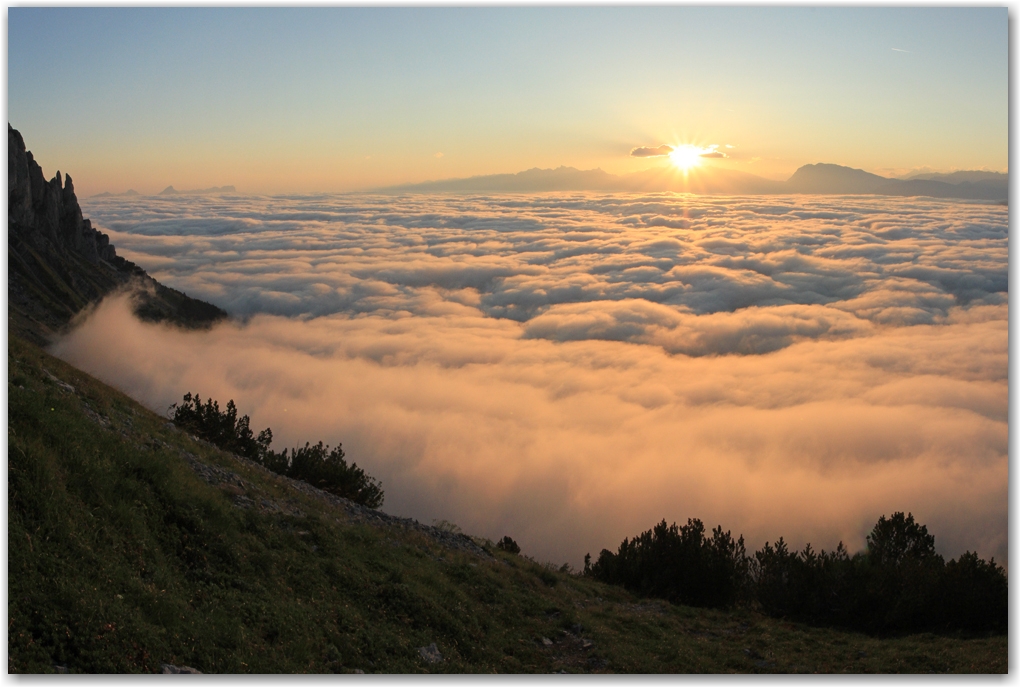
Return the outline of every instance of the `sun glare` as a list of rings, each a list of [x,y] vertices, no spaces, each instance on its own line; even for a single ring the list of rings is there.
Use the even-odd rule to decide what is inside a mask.
[[[688,144],[684,144],[676,147],[669,155],[672,163],[685,172],[700,165],[702,161],[702,155],[706,152],[704,149]]]

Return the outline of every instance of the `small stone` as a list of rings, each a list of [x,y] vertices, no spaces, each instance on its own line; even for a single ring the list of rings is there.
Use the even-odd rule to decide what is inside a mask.
[[[541,640],[543,645],[548,646],[552,646],[554,642],[550,639],[542,636]]]
[[[179,667],[172,664],[167,664],[165,663],[161,665],[162,670],[162,674],[202,674],[202,672],[188,666],[181,666]]]
[[[420,647],[418,650],[422,659],[429,663],[438,663],[443,661],[443,658],[435,642],[434,642],[426,647]]]
[[[351,672],[353,672],[353,674],[365,674],[365,672],[361,669],[355,669]]]

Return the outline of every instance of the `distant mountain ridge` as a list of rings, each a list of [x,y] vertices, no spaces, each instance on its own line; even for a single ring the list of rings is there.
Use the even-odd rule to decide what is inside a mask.
[[[972,171],[958,171],[950,173],[923,173],[911,175],[905,178],[905,180],[928,180],[941,181],[956,184],[966,182],[985,182],[1000,183],[1004,185],[1008,184],[1008,174],[978,170]]]
[[[103,192],[89,197],[94,198],[111,197],[130,196],[138,196],[140,195],[136,190],[130,189],[121,193]]]
[[[504,192],[598,191],[611,192],[688,192],[702,194],[754,195],[763,194],[810,194],[920,196],[980,200],[1006,201],[1008,196],[1008,174],[979,171],[964,171],[947,174],[922,174],[906,179],[892,179],[850,167],[826,163],[802,165],[787,181],[771,180],[748,173],[718,168],[695,168],[685,174],[678,169],[663,167],[622,175],[610,174],[600,169],[584,170],[564,166],[554,169],[533,168],[516,174],[499,174],[423,182],[382,188],[378,192],[449,192],[453,193]]]
[[[236,193],[236,188],[232,185],[228,185],[203,189],[187,190],[176,190],[171,184],[156,195],[198,195],[228,193]],[[132,189],[120,193],[104,192],[92,195],[90,198],[120,197],[131,196],[138,196],[143,195]]]
[[[562,166],[555,169],[546,169],[534,168],[514,174],[499,174],[478,176],[462,179],[432,181],[393,187],[386,190],[412,190],[424,192],[467,191],[496,191],[525,192],[586,190],[614,190],[616,176],[599,169],[585,170]]]
[[[117,289],[133,289],[135,313],[147,321],[165,321],[188,327],[203,327],[226,317],[227,313],[215,306],[189,297],[156,281],[140,267],[118,255],[108,236],[92,227],[90,220],[83,217],[70,174],[61,178],[60,171],[47,183],[41,167],[27,149],[21,134],[9,124],[8,155],[8,332],[44,346],[85,307]]]
[[[171,185],[162,190],[158,195],[189,195],[204,194],[233,193],[237,191],[233,185],[229,185],[218,187],[212,187],[204,189],[188,190],[178,191]]]

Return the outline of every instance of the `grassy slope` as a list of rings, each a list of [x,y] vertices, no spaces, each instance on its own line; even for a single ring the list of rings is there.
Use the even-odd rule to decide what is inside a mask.
[[[622,590],[551,570],[527,559],[494,551],[492,559],[448,548],[418,531],[352,522],[347,513],[179,432],[127,397],[13,336],[9,344],[9,544],[9,672],[52,672],[57,664],[75,672],[154,672],[163,662],[191,666],[205,672],[581,672],[1007,672],[1007,637],[963,639],[928,635],[883,639],[781,622],[748,611],[716,612],[638,600]],[[240,475],[243,485],[206,483],[188,466],[187,454]],[[426,664],[417,649],[435,642],[445,660]],[[263,508],[240,508],[241,503],[263,503]]]

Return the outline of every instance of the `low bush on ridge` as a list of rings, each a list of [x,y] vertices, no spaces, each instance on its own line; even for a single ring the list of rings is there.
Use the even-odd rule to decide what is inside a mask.
[[[834,552],[815,552],[809,544],[801,552],[791,552],[782,538],[748,557],[742,537],[735,541],[718,526],[708,538],[701,520],[689,520],[687,526],[667,526],[665,520],[632,540],[625,539],[616,553],[603,549],[595,563],[586,555],[584,575],[643,594],[690,606],[719,607],[748,604],[770,615],[821,625],[842,627],[874,633],[932,631],[1007,632],[1008,620],[1008,586],[1003,568],[970,552],[947,562],[934,550],[934,537],[909,514],[898,512],[889,518],[882,516],[867,539],[866,550],[851,556],[841,542]]]
[[[321,441],[314,445],[307,441],[304,447],[275,452],[271,449],[272,433],[270,427],[263,430],[256,436],[250,428],[250,418],[246,415],[239,417],[233,400],[228,401],[226,409],[221,411],[217,402],[210,398],[203,404],[198,394],[193,396],[190,392],[184,395],[182,403],[170,405],[174,424],[222,449],[248,458],[279,474],[306,482],[323,490],[372,508],[381,507],[384,497],[381,484],[358,467],[356,463],[348,464],[340,444],[332,449]]]

